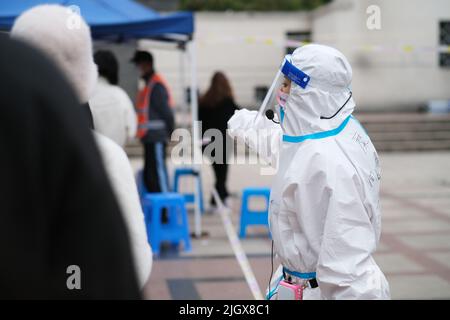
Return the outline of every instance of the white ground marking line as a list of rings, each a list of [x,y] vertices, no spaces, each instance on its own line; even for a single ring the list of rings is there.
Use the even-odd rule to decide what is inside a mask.
[[[247,283],[253,295],[255,300],[263,300],[263,296],[257,281],[251,268],[250,264],[244,251],[241,244],[231,220],[230,215],[230,210],[225,207],[218,194],[216,189],[214,187],[212,191],[216,204],[218,204],[218,209],[226,232],[231,246],[233,250],[237,260],[242,270],[245,277]]]

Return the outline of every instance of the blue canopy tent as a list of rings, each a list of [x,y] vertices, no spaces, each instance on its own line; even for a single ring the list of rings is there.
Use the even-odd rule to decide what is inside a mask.
[[[0,5],[0,30],[9,30],[14,22],[15,18],[27,9],[37,5],[46,3],[59,4],[66,6],[75,6],[80,9],[80,13],[90,26],[93,38],[98,39],[105,38],[123,40],[121,39],[152,38],[170,37],[176,35],[189,39],[192,35],[194,31],[194,18],[192,12],[181,12],[164,15],[158,13],[142,5],[131,0],[22,0],[18,1],[3,1]]]
[[[193,37],[194,29],[194,16],[192,12],[180,12],[168,14],[161,14],[132,0],[22,0],[18,1],[0,1],[0,31],[10,31],[16,17],[29,8],[41,4],[58,4],[70,7],[73,12],[78,11],[90,26],[92,35],[95,40],[102,40],[118,42],[134,39],[150,38],[155,40],[176,42],[184,57],[186,53],[190,64],[190,106],[191,111],[194,158],[198,160],[199,140],[199,129],[196,120],[198,116],[197,82],[195,42]],[[201,236],[201,226],[200,205],[197,200],[195,214],[195,232],[196,236]],[[184,66],[182,66],[180,74],[183,81],[184,75]],[[197,187],[197,195],[201,192]],[[186,59],[181,58],[182,62]],[[196,200],[201,198],[197,196]]]

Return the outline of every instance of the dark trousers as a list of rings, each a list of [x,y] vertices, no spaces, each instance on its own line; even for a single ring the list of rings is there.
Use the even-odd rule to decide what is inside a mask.
[[[227,160],[229,157],[229,152],[228,148],[233,144],[233,140],[229,140],[230,138],[226,136],[226,133],[223,133],[223,136],[226,137],[225,141],[226,141],[223,147],[221,156],[218,156],[218,159],[215,159],[216,155],[214,149],[211,153],[212,159],[212,166],[215,176],[215,187],[221,200],[224,201],[229,195],[226,185],[228,172],[228,167]],[[214,198],[215,197],[211,197],[210,203],[214,205],[216,204]],[[202,149],[204,151],[207,146],[208,145],[204,145]],[[215,160],[217,160],[223,163],[216,163]]]
[[[145,142],[144,145],[144,183],[146,187],[149,192],[166,192],[170,191],[167,172],[166,163],[166,143],[162,142]]]
[[[215,187],[222,201],[229,196],[226,185],[228,169],[228,164],[224,163],[225,164],[221,164],[213,163],[212,165],[215,176]],[[210,201],[213,203],[216,201]]]

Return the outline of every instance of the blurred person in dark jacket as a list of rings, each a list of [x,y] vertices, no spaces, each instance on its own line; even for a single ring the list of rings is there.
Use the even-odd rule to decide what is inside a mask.
[[[77,100],[82,106],[82,110],[92,119],[88,101],[94,91],[95,86],[98,75],[92,52],[92,41],[90,28],[82,16],[78,16],[79,21],[77,28],[69,28],[66,23],[68,16],[73,13],[62,5],[44,4],[30,8],[17,17],[11,30],[11,37],[23,41],[37,49],[52,61],[63,73],[77,95]],[[111,183],[129,232],[133,251],[133,256],[140,286],[143,287],[150,275],[152,264],[152,253],[148,242],[143,212],[140,202],[133,171],[129,160],[123,149],[112,140],[97,131],[93,131],[95,140],[101,153],[104,167]]]
[[[212,166],[215,176],[215,187],[222,201],[225,203],[229,195],[226,184],[227,182],[228,167],[227,160],[229,156],[229,152],[230,140],[226,133],[227,127],[227,122],[238,108],[235,102],[231,85],[224,73],[220,72],[216,72],[212,78],[210,86],[206,93],[200,98],[199,109],[199,119],[202,123],[202,136],[207,138],[209,129],[215,129],[219,131],[222,137],[222,146],[221,150],[214,149],[211,154]],[[214,198],[211,198],[211,204],[215,205]],[[214,143],[214,139],[212,139],[211,143]]]
[[[139,299],[140,295],[126,225],[104,168],[99,151],[89,126],[89,117],[79,105],[78,97],[60,71],[37,51],[4,36],[0,36],[0,88],[0,125],[0,148],[2,152],[0,159],[0,202],[2,206],[0,215],[0,297],[10,299]],[[79,283],[75,278],[78,269]]]

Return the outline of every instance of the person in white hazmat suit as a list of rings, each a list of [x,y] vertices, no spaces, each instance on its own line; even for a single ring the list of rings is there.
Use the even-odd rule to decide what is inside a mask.
[[[281,280],[300,285],[303,289],[303,299],[391,299],[388,282],[372,256],[379,242],[381,227],[381,211],[379,199],[380,180],[381,176],[378,155],[367,133],[352,115],[355,105],[350,88],[352,77],[351,67],[343,54],[333,48],[322,45],[310,44],[296,49],[292,55],[287,55],[259,111],[239,110],[228,122],[229,134],[255,150],[272,165],[278,168],[271,190],[269,213],[269,223],[275,249],[281,264],[273,276],[267,292],[266,299],[283,299],[279,296]]]
[[[45,4],[33,7],[25,11],[15,20],[11,33],[12,37],[25,42],[41,51],[57,65],[67,78],[77,93],[81,106],[89,113],[89,108],[85,105],[91,96],[95,86],[98,74],[92,53],[92,43],[90,29],[82,17],[68,8],[60,5]],[[131,166],[129,161],[123,149],[112,140],[97,132],[93,131],[94,136],[103,159],[104,165],[120,207],[123,214],[130,238],[138,282],[141,287],[146,283],[150,274],[152,265],[152,252],[148,243],[143,214]],[[73,26],[68,22],[74,22]]]

